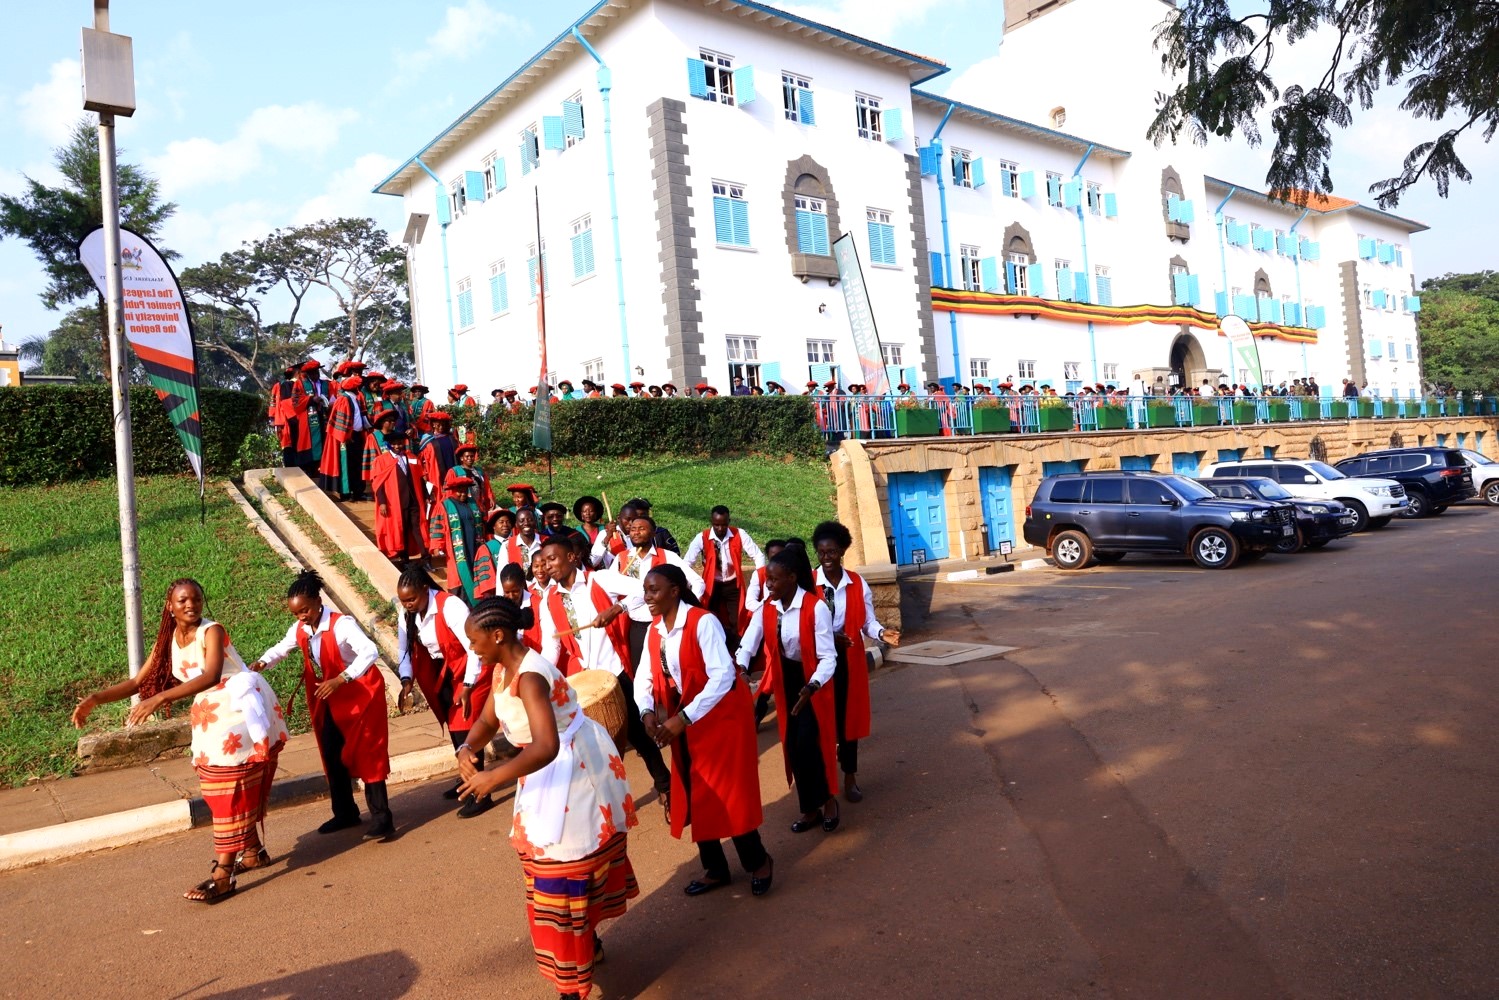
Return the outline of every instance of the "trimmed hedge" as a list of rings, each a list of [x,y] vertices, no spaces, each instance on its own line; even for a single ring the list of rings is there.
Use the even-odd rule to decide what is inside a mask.
[[[114,473],[113,417],[109,386],[44,386],[0,387],[0,487],[103,477]],[[206,472],[226,475],[234,470],[237,453],[246,436],[265,423],[266,404],[257,396],[232,390],[205,388],[198,390]],[[153,388],[133,385],[129,392],[136,474],[184,473],[190,469],[181,444]]]
[[[822,459],[826,452],[810,400],[802,396],[780,397],[652,398],[598,398],[558,402],[552,409],[553,452],[560,456],[625,456],[650,454],[721,455],[753,453]],[[445,407],[454,417],[455,424],[478,425],[481,453],[486,463],[520,465],[545,455],[531,447],[532,413],[529,407],[514,415],[499,409],[495,415],[477,419],[472,409]]]

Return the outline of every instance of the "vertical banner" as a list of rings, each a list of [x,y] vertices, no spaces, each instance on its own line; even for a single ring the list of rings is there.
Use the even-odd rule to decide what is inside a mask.
[[[552,447],[551,411],[548,356],[546,339],[544,253],[540,226],[539,189],[535,192],[537,273],[537,320],[540,367],[537,383],[536,397],[533,409],[533,447],[550,452]]]
[[[1230,315],[1221,320],[1220,329],[1228,337],[1237,369],[1246,370],[1248,374],[1244,380],[1250,387],[1263,387],[1263,377],[1257,345],[1254,335],[1247,323],[1241,317]],[[1238,383],[1237,372],[1227,372],[1224,379],[1231,384]]]
[[[196,355],[189,314],[176,276],[162,256],[146,238],[122,227],[120,233],[120,260],[123,295],[122,323],[125,335],[149,377],[186,452],[189,463],[199,480],[201,496],[204,485]],[[78,256],[102,294],[106,294],[106,259],[102,226],[92,230],[78,245]]]
[[[846,233],[833,243],[832,249],[838,270],[854,344],[861,366],[861,380],[867,395],[886,395],[892,390],[887,375],[877,329],[852,234]]]

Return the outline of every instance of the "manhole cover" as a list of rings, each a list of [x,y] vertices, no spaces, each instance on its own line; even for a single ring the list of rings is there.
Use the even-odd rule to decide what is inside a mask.
[[[997,658],[1017,648],[1015,647],[934,640],[913,645],[890,649],[885,657],[886,661],[924,665],[942,665],[959,663],[979,659]]]

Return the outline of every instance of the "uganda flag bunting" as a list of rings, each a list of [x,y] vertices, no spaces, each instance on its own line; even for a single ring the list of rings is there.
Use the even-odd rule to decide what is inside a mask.
[[[198,398],[198,378],[194,341],[186,305],[177,278],[155,247],[143,237],[122,227],[120,234],[120,259],[123,296],[122,326],[126,337],[136,353],[167,412],[203,490],[202,436]],[[103,227],[97,227],[80,242],[77,253],[102,294],[107,296],[106,267]]]

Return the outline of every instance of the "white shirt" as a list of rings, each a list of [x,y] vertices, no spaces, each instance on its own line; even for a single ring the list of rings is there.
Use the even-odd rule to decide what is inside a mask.
[[[610,598],[628,604],[632,600],[643,602],[639,581],[609,570],[588,572],[580,569],[575,575],[572,587],[563,589],[561,582],[553,581],[550,586],[561,590],[571,601],[578,628],[588,624],[598,616],[591,592],[591,583],[597,583]],[[585,669],[604,669],[616,675],[623,673],[625,668],[605,628],[588,628],[574,633],[572,637],[579,645]],[[542,645],[541,656],[554,664],[562,661],[562,640],[557,634],[558,626],[548,608],[550,601],[548,590],[548,598],[537,605],[537,614],[541,623]]]
[[[506,553],[509,542],[513,540],[517,550],[525,554],[522,562],[518,563],[524,569],[529,569],[531,559],[540,549],[545,539],[538,532],[534,534],[531,543],[527,544],[522,538],[518,532],[513,531],[510,535],[495,539],[500,545],[502,555]]]
[[[609,544],[610,535],[606,531],[600,530],[594,542],[590,552],[590,561],[592,566],[598,568],[608,568],[612,566],[616,558],[610,549]],[[616,532],[623,542],[625,547],[624,554],[628,555],[635,548],[626,533]]]
[[[711,527],[708,531],[719,544],[715,547],[718,554],[715,580],[728,582],[735,581],[739,567],[732,564],[730,543],[733,535],[739,535],[743,553],[750,556],[756,568],[764,566],[766,561],[764,555],[748,533],[736,527],[731,526],[726,529],[725,536],[720,539]],[[693,538],[683,558],[685,564],[694,565],[702,558],[704,576],[710,571],[707,549],[702,533],[698,533]]]
[[[681,706],[680,711],[693,723],[708,714],[731,689],[738,674],[728,651],[722,627],[713,614],[703,614],[698,619],[696,637],[703,656],[707,677],[706,684],[691,701]],[[662,638],[662,649],[670,675],[679,692],[683,685],[680,663],[680,648],[690,605],[683,603],[678,606],[675,624],[669,631],[662,620],[655,621],[652,627]],[[654,669],[660,665],[651,663],[650,647],[648,641],[635,673],[634,686],[635,698],[641,713],[654,710]]]
[[[459,640],[467,655],[462,683],[471,686],[477,681],[481,671],[481,661],[473,652],[466,633],[468,610],[461,599],[450,596],[444,605],[443,619]],[[427,610],[416,617],[418,640],[435,660],[444,659],[444,654],[438,642],[437,621],[438,591],[428,590]],[[413,667],[410,656],[405,610],[397,605],[397,644],[402,652],[398,670],[399,677],[402,681],[413,678]]]
[[[343,395],[350,401],[352,413],[352,429],[355,431],[366,431],[367,425],[362,411],[362,407],[354,394],[346,391]]]
[[[375,643],[365,634],[352,616],[343,614],[332,628],[344,666],[342,672],[350,680],[357,679],[375,663],[379,654]],[[304,627],[297,621],[288,630],[283,640],[260,657],[260,661],[267,667],[273,666],[298,647],[298,631]],[[328,630],[332,612],[325,606],[317,627],[310,632],[309,649],[314,661],[321,670],[321,634]],[[322,671],[324,677],[332,677],[328,672]]]
[[[851,573],[846,568],[834,591],[834,605],[832,611],[833,628],[835,632],[843,632],[846,619],[847,592],[849,588]],[[865,611],[865,624],[863,632],[868,638],[879,641],[883,629],[875,617],[871,587],[861,578]],[[822,567],[818,566],[815,575],[815,580],[818,590],[817,596],[822,597],[822,587],[829,585]]]
[[[755,613],[763,606],[764,601],[768,599],[768,593],[760,580],[760,574],[758,570],[747,574],[744,595],[746,612]]]
[[[677,566],[682,570],[695,597],[701,598],[705,589],[705,583],[701,576],[683,561],[682,557],[668,550],[659,550],[653,545],[644,551],[635,548],[613,559],[612,569],[620,574],[637,581],[642,596],[624,602],[632,621],[649,624],[653,619],[643,599],[643,580],[653,567],[658,550],[665,564]]]
[[[820,687],[830,681],[836,668],[836,647],[834,641],[831,615],[825,603],[798,588],[790,602],[779,609],[778,629],[783,657],[805,662],[800,643],[800,610],[805,599],[816,600],[815,633],[817,667],[808,681],[816,681]],[[765,638],[764,633],[763,614],[756,614],[752,617],[739,646],[737,661],[740,666],[747,669],[753,657],[759,650]]]

